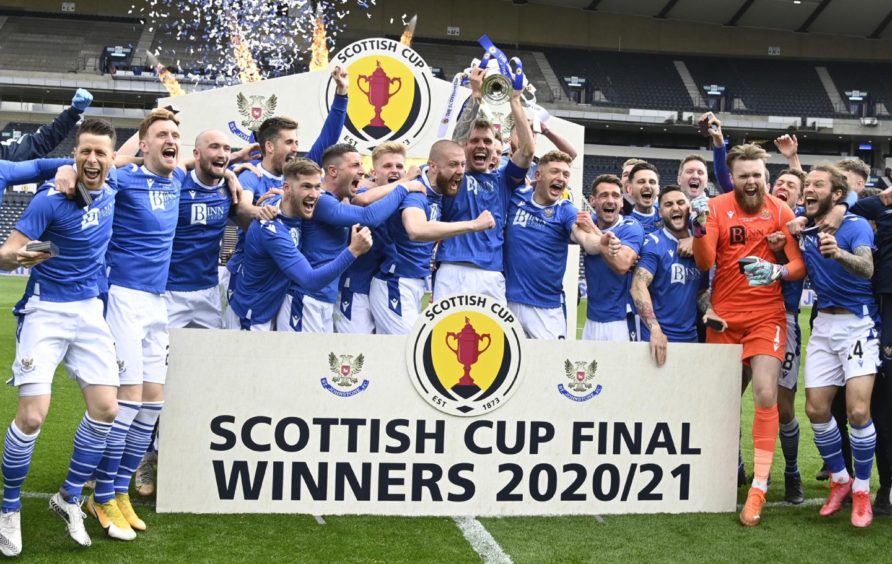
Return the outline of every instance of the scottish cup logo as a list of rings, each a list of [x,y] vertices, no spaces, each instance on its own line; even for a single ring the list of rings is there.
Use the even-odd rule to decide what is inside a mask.
[[[476,416],[490,412],[505,404],[517,387],[522,365],[521,337],[523,333],[517,321],[506,305],[487,297],[475,295],[457,295],[433,303],[424,311],[407,343],[407,360],[410,377],[420,395],[434,407],[448,414],[463,416]]]
[[[347,70],[350,83],[347,114],[342,141],[356,146],[362,151],[370,151],[374,146],[386,141],[398,141],[410,148],[429,126],[432,76],[429,67],[417,53],[409,47],[390,39],[375,38],[355,42],[345,47],[332,58],[331,69],[338,66]],[[324,94],[321,98],[324,113],[329,113],[335,90],[334,82],[330,79],[325,84]]]

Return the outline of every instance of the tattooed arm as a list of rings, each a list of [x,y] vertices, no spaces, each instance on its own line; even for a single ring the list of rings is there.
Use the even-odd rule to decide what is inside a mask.
[[[641,320],[650,332],[650,348],[652,357],[658,366],[662,366],[666,360],[668,341],[657,320],[653,308],[652,299],[649,291],[649,287],[653,280],[653,274],[644,268],[638,267],[634,271],[631,289],[631,294]]]
[[[855,249],[853,254],[839,249],[839,254],[834,258],[850,273],[863,279],[871,279],[874,271],[872,252],[870,247],[862,246]]]
[[[867,246],[859,246],[851,253],[839,248],[835,236],[824,232],[818,234],[819,240],[819,251],[825,257],[835,260],[841,264],[846,271],[860,278],[869,279],[873,276],[874,269],[871,249]]]

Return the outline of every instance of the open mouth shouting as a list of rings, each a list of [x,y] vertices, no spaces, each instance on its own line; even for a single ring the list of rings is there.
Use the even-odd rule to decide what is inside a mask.
[[[680,230],[684,227],[686,223],[688,218],[688,214],[686,214],[681,210],[671,211],[670,218],[669,217],[671,226],[675,231]]]
[[[695,197],[700,194],[701,187],[702,187],[700,178],[696,177],[692,177],[688,182],[689,193]]]
[[[176,146],[172,145],[168,145],[163,148],[161,152],[162,161],[171,168],[173,168],[176,166],[177,162],[178,151]]]
[[[481,169],[486,168],[489,162],[490,158],[489,151],[484,148],[474,150],[472,161],[476,169]]]
[[[803,202],[804,200],[805,207],[807,214],[812,215],[818,211],[819,205],[819,200],[815,194],[805,194]]]
[[[646,187],[641,189],[639,196],[640,203],[646,206],[650,206],[654,204],[655,189],[648,187]]]
[[[88,166],[82,166],[83,179],[86,184],[90,187],[95,187],[99,185],[101,181],[101,168]]]
[[[558,182],[556,182],[549,185],[548,191],[549,195],[552,199],[557,200],[563,197],[565,190],[565,184]]]
[[[310,218],[314,211],[318,197],[308,196],[301,201],[301,211],[304,218]]]

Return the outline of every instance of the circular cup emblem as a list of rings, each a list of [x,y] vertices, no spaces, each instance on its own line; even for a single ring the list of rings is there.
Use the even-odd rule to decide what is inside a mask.
[[[419,318],[407,342],[407,360],[410,377],[417,391],[427,402],[444,413],[460,416],[476,416],[488,413],[504,405],[517,388],[522,371],[522,358],[521,343],[524,333],[518,321],[505,304],[486,296],[474,295],[456,295],[431,303]]]
[[[347,70],[349,82],[349,99],[342,140],[355,146],[362,152],[369,152],[377,145],[386,141],[398,141],[411,148],[430,125],[431,93],[432,75],[428,66],[417,52],[397,41],[381,38],[371,38],[350,44],[337,53],[331,60],[329,72],[337,66]],[[330,78],[324,83],[325,92],[321,98],[325,115],[329,112],[335,91],[334,81]]]

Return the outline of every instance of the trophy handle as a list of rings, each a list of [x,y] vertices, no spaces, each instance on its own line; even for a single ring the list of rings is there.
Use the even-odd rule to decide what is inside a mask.
[[[357,86],[358,88],[362,93],[368,97],[369,95],[369,91],[367,90],[363,90],[361,84],[363,80],[368,84],[369,82],[369,77],[365,75],[360,75],[357,79]]]
[[[486,339],[487,343],[485,347],[481,350],[478,351],[478,354],[481,354],[487,350],[491,344],[492,340],[490,334],[484,334],[480,336],[480,340]]]
[[[402,83],[401,78],[397,77],[393,77],[395,78],[392,78],[389,84],[394,84],[392,83],[396,82],[398,86],[396,90],[394,92],[390,92],[388,93],[388,97],[392,97],[393,96],[400,91]]]
[[[457,334],[453,332],[449,332],[446,336],[445,343],[450,350],[455,353],[458,354],[458,345],[456,345],[456,348],[452,348],[449,343],[449,341],[450,337],[456,340],[456,343],[458,343],[458,338]]]

